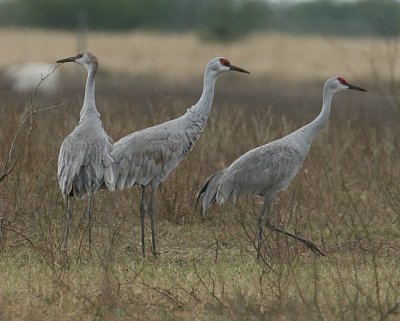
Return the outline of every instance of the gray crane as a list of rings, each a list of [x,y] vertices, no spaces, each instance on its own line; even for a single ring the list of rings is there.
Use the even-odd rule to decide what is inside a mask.
[[[88,74],[86,84],[85,95],[83,106],[81,110],[79,123],[71,133],[66,137],[61,145],[58,162],[58,174],[59,186],[63,196],[67,201],[66,224],[62,249],[66,251],[67,247],[68,235],[72,218],[72,211],[71,196],[82,200],[87,194],[88,198],[88,217],[89,247],[91,243],[91,224],[94,194],[105,184],[109,190],[114,191],[115,187],[114,182],[114,178],[111,164],[113,160],[110,154],[112,147],[112,140],[106,133],[103,128],[99,113],[96,108],[95,101],[95,75],[98,69],[98,61],[95,55],[89,52],[84,52],[72,57],[59,60],[56,63],[74,62],[86,67]]]
[[[188,109],[183,116],[149,128],[144,129],[126,136],[114,143],[112,155],[114,161],[113,165],[115,184],[119,189],[136,185],[141,185],[140,216],[141,220],[141,235],[142,255],[145,256],[145,188],[150,187],[150,195],[148,203],[152,237],[152,255],[157,258],[154,206],[155,193],[157,188],[180,163],[191,149],[204,130],[212,105],[214,94],[214,89],[217,76],[223,72],[232,71],[247,73],[249,72],[230,63],[228,59],[221,57],[213,58],[207,65],[204,74],[204,85],[202,94],[197,104]]]
[[[302,166],[311,145],[329,117],[333,95],[340,91],[348,89],[363,91],[367,90],[348,83],[341,77],[335,76],[326,81],[323,90],[323,100],[322,111],[313,121],[284,137],[249,151],[238,158],[227,168],[217,172],[209,177],[197,195],[196,205],[201,198],[201,211],[204,216],[211,205],[215,203],[220,204],[229,201],[234,204],[240,195],[257,195],[263,197],[263,204],[258,221],[258,234],[257,257],[260,257],[260,248],[262,243],[263,229],[264,225],[271,229],[300,241],[316,254],[325,255],[320,249],[310,241],[281,229],[272,223],[270,219],[270,211],[275,195],[282,190],[286,190],[290,182]]]

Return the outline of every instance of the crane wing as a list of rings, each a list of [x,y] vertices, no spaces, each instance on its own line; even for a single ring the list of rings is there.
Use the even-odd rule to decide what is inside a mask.
[[[83,139],[77,132],[73,132],[64,140],[61,146],[58,162],[58,178],[60,188],[64,197],[71,195],[80,198],[89,193],[96,193],[104,182],[109,190],[114,190],[113,180],[114,182],[112,167],[111,168],[112,160],[110,154],[112,147],[111,140],[106,134],[95,137],[95,139]]]
[[[286,189],[289,183],[295,176],[302,165],[303,159],[299,151],[295,148],[282,144],[277,143],[277,141],[250,151],[240,157],[226,169],[224,176],[221,178],[217,194],[217,202],[220,204],[227,200],[235,202],[238,196],[249,194],[264,195],[267,191],[276,192]]]
[[[114,172],[115,184],[120,190],[125,187],[131,187],[134,185],[146,185],[157,176],[159,182],[165,179],[171,171],[175,169],[186,154],[188,150],[188,144],[184,136],[177,131],[172,131],[165,127],[157,126],[136,132],[123,138],[114,144],[114,150],[112,154],[115,161],[113,165]]]

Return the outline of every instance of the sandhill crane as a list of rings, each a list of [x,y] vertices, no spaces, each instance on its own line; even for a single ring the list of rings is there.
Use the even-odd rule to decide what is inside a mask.
[[[108,189],[114,191],[114,178],[111,165],[112,161],[110,154],[112,147],[112,140],[106,133],[103,128],[99,113],[96,108],[95,101],[95,77],[98,67],[98,60],[91,52],[83,52],[76,56],[58,60],[57,63],[74,62],[86,67],[88,74],[86,83],[85,96],[82,109],[81,110],[79,123],[75,129],[66,137],[61,146],[58,162],[58,174],[59,186],[63,196],[67,201],[66,224],[62,249],[66,251],[69,230],[72,218],[71,196],[80,199],[88,195],[88,215],[89,245],[91,244],[91,219],[94,194],[105,184]]]
[[[156,189],[180,163],[191,149],[204,130],[213,101],[216,78],[221,73],[228,71],[249,72],[241,68],[232,65],[226,58],[220,57],[213,59],[207,64],[204,75],[204,85],[202,94],[197,104],[188,109],[183,116],[158,125],[135,132],[114,143],[112,156],[115,161],[112,166],[114,170],[115,185],[120,189],[137,185],[141,186],[141,196],[140,207],[142,254],[145,257],[145,233],[144,229],[145,207],[145,187],[150,186],[150,199],[147,204],[150,218],[152,237],[152,256],[157,257],[154,209],[154,200]]]
[[[302,242],[314,252],[320,255],[325,255],[311,241],[290,233],[274,225],[270,220],[270,210],[274,197],[279,191],[286,190],[290,182],[294,178],[301,167],[314,140],[328,119],[330,112],[333,95],[337,92],[347,89],[363,91],[368,91],[348,83],[341,77],[336,76],[326,80],[323,91],[323,102],[322,111],[312,122],[282,138],[249,151],[238,158],[228,167],[216,173],[209,177],[197,195],[196,205],[202,197],[201,206],[203,217],[213,203],[223,204],[226,200],[235,203],[238,197],[242,195],[257,195],[263,197],[264,202],[258,220],[258,236],[257,257],[259,257],[264,225],[275,231],[285,234]]]

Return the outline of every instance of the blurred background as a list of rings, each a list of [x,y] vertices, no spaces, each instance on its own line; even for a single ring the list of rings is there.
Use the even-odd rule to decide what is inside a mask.
[[[200,0],[118,0],[114,1],[92,0],[0,0],[0,36],[3,41],[0,67],[2,84],[12,90],[6,94],[18,93],[13,99],[26,99],[38,81],[38,74],[48,71],[55,60],[88,49],[97,55],[101,64],[98,85],[108,97],[108,91],[128,89],[126,94],[142,104],[158,94],[179,96],[187,106],[200,94],[203,68],[212,57],[225,56],[238,65],[251,71],[252,75],[244,81],[235,75],[224,81],[217,97],[225,97],[231,103],[252,99],[254,107],[267,105],[273,108],[277,102],[286,100],[288,93],[307,92],[307,98],[317,100],[324,80],[333,75],[341,75],[349,81],[374,88],[368,98],[376,105],[378,99],[387,112],[397,112],[399,108],[397,84],[400,75],[398,64],[398,38],[400,31],[400,2],[395,0],[322,0],[318,1],[296,0]],[[76,86],[75,91],[83,87],[84,73],[80,68],[63,66],[41,85],[43,91],[49,95],[64,92]],[[394,117],[380,111],[379,115],[390,121]]]
[[[0,25],[8,27],[34,27],[70,30],[85,26],[91,30],[110,31],[150,30],[175,33],[194,31],[204,39],[210,39],[218,41],[232,41],[256,31],[278,31],[299,34],[322,34],[352,36],[397,36],[400,31],[398,20],[400,9],[399,2],[392,0],[288,0],[202,0],[198,1],[188,0],[117,0],[112,2],[104,0],[35,0],[1,0]]]

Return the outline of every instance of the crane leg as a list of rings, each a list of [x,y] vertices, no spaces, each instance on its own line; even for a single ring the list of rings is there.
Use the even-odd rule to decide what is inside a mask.
[[[262,214],[261,216],[264,222],[263,223],[269,228],[279,233],[282,233],[299,241],[306,245],[308,248],[316,254],[323,256],[325,256],[325,255],[315,244],[308,240],[304,238],[291,233],[286,231],[285,230],[280,228],[272,223],[270,217],[270,209],[273,199],[273,197],[266,197],[264,200],[264,205],[263,209]]]
[[[150,221],[151,225],[152,241],[152,253],[154,258],[157,258],[156,241],[156,229],[154,208],[154,204],[155,188],[152,188],[151,191],[149,206]]]
[[[92,224],[92,220],[93,202],[93,195],[91,194],[89,194],[88,207],[88,229],[89,247],[89,252],[92,242],[92,236],[91,232]]]
[[[266,226],[271,229],[277,232],[282,233],[299,241],[306,245],[308,248],[316,254],[323,256],[326,256],[325,253],[320,250],[315,244],[308,240],[304,238],[288,232],[278,227],[270,222],[270,218],[268,217],[266,221]]]
[[[145,186],[141,186],[142,190],[140,205],[140,210],[141,228],[141,246],[142,256],[145,257],[145,204],[144,206],[145,198]]]
[[[263,241],[263,229],[265,225],[267,216],[268,216],[270,211],[270,207],[272,200],[268,200],[268,202],[265,198],[258,220],[258,234],[257,253],[257,259],[259,259],[261,255],[261,248]]]
[[[261,248],[263,232],[263,226],[262,222],[261,217],[259,217],[258,222],[258,235],[257,252],[257,259],[259,259],[261,255]]]
[[[66,224],[64,233],[64,237],[62,247],[62,251],[66,251],[67,249],[67,245],[69,232],[70,226],[72,222],[72,206],[70,197],[67,197],[67,203],[66,220]]]

